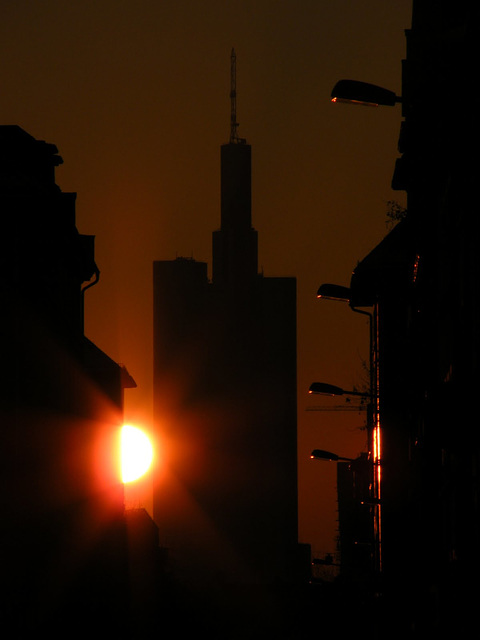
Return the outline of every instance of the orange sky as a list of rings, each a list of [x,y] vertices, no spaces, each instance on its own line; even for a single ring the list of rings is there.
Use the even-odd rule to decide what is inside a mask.
[[[322,281],[348,285],[352,268],[385,236],[387,200],[396,199],[403,203],[404,194],[390,190],[401,117],[400,108],[371,109],[330,104],[330,91],[339,78],[353,78],[380,84],[401,94],[401,61],[405,54],[404,31],[411,23],[411,0],[175,0],[41,0],[0,1],[1,124],[18,124],[37,138],[56,144],[66,164],[57,169],[57,182],[64,191],[77,191],[77,225],[81,233],[96,235],[96,256],[101,275],[99,284],[87,292],[86,334],[113,358],[125,364],[139,386],[127,392],[127,420],[151,422],[152,260],[189,256],[204,261],[211,261],[211,233],[220,223],[220,147],[229,137],[230,50],[235,47],[237,58],[237,111],[240,135],[252,145],[253,223],[259,234],[259,262],[266,276],[297,276],[298,293],[299,477],[300,541],[312,543],[314,553],[332,552],[335,529],[335,466],[311,461],[307,458],[313,447],[333,450],[345,456],[356,456],[364,446],[363,417],[353,413],[305,411],[308,405],[320,403],[306,394],[309,384],[316,379],[348,387],[362,383],[368,328],[363,318],[341,304],[316,301],[314,292]]]

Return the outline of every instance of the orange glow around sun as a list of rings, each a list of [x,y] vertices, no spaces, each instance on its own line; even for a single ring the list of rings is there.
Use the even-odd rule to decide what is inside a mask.
[[[124,425],[121,430],[121,474],[123,483],[133,482],[145,474],[149,469],[153,459],[153,448],[149,438],[141,429],[130,425]]]

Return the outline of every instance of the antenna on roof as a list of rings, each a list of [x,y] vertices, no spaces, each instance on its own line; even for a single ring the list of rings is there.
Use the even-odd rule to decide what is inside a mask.
[[[231,56],[231,89],[230,94],[231,104],[230,143],[245,143],[246,140],[238,136],[237,129],[239,125],[237,121],[236,112],[236,56],[235,51],[232,47]]]

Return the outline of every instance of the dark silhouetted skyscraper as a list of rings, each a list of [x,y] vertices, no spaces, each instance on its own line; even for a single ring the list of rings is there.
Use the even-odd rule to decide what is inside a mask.
[[[251,146],[234,134],[221,148],[221,227],[213,233],[213,258],[212,281],[208,279],[206,263],[184,258],[154,262],[154,413],[160,451],[154,491],[154,515],[162,543],[170,548],[175,567],[186,581],[216,586],[228,584],[258,585],[292,580],[297,543],[296,332],[296,282],[294,278],[268,278],[257,272],[257,233],[251,222]]]

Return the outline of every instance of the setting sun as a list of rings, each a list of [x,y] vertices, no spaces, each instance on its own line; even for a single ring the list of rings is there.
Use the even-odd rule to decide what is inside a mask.
[[[121,466],[122,482],[127,483],[135,481],[148,471],[153,457],[153,449],[150,441],[147,435],[141,429],[128,425],[123,425],[121,432]]]

